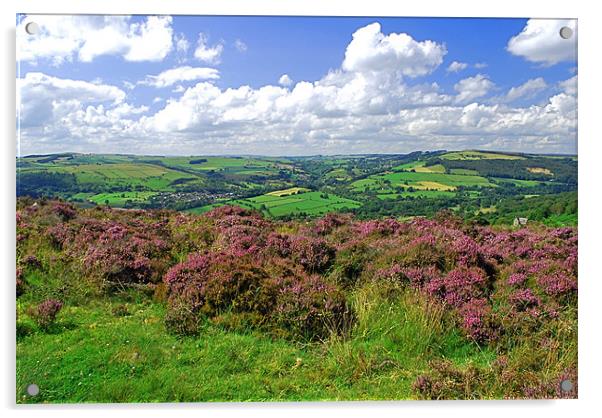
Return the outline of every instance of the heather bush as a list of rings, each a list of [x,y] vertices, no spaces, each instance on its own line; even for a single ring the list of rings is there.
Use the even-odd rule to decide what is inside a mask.
[[[336,254],[336,256],[332,266],[332,276],[335,281],[344,287],[349,287],[355,285],[362,273],[366,264],[371,258],[374,252],[366,243],[352,243],[352,244],[340,249]]]
[[[55,202],[52,206],[52,211],[64,222],[74,219],[77,213],[74,207],[70,204],[62,202]]]
[[[325,339],[332,333],[336,333],[343,329],[347,322],[351,320],[351,314],[347,306],[344,295],[337,287],[326,282],[317,275],[302,275],[299,277],[289,278],[282,283],[277,299],[274,317],[275,322],[293,336],[301,336],[308,340]]]
[[[559,397],[575,397],[577,392],[558,393],[559,381],[565,375],[576,379],[577,263],[577,234],[575,228],[549,228],[533,224],[520,229],[465,224],[449,213],[432,219],[418,218],[406,222],[390,219],[359,221],[348,215],[333,214],[311,222],[266,220],[257,212],[228,205],[199,216],[163,211],[126,211],[100,207],[82,210],[66,203],[22,201],[18,203],[16,292],[21,306],[45,299],[29,313],[41,328],[49,328],[59,312],[61,300],[69,305],[110,294],[113,316],[127,316],[126,302],[153,297],[155,303],[165,304],[164,324],[175,335],[194,335],[213,326],[253,336],[258,331],[274,336],[306,341],[327,340],[337,332],[341,346],[372,343],[384,351],[363,358],[358,348],[340,357],[353,359],[349,373],[376,373],[395,366],[388,353],[426,353],[414,386],[416,396],[424,399]],[[462,363],[456,358],[472,348],[491,356],[476,365]],[[452,360],[426,365],[426,361],[440,356]]]
[[[323,273],[331,264],[335,255],[335,249],[328,244],[323,238],[315,238],[307,236],[298,236],[293,238],[291,245],[291,252],[293,260],[303,266],[306,271],[310,273]]]
[[[413,388],[418,397],[422,399],[433,400],[476,399],[483,399],[487,385],[486,376],[483,372],[473,365],[469,365],[460,369],[447,360],[432,361],[429,365],[431,371],[427,374],[419,375],[413,383]]]
[[[58,314],[63,306],[62,302],[54,299],[49,299],[42,302],[36,306],[30,309],[29,314],[36,323],[42,330],[46,330],[50,328],[55,322]]]
[[[199,316],[187,302],[175,298],[169,301],[168,307],[164,319],[165,328],[169,333],[180,336],[190,336],[198,334],[199,330],[200,319]]]
[[[253,327],[269,322],[291,334],[309,338],[325,337],[331,328],[335,330],[341,324],[346,313],[344,296],[335,286],[327,284],[319,275],[307,276],[303,272],[289,268],[275,260],[268,264],[262,262],[251,256],[241,257],[226,253],[191,254],[188,260],[173,267],[166,274],[164,280],[168,288],[169,301],[168,313],[172,305],[181,310],[181,304],[186,305],[185,314],[191,313],[198,317],[221,318],[225,315],[240,314],[237,318],[254,319]]]

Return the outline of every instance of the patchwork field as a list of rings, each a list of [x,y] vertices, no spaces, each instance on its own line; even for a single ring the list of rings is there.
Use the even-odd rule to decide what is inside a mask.
[[[330,212],[345,211],[359,207],[361,203],[335,195],[318,192],[302,192],[295,194],[290,194],[290,190],[304,190],[299,188],[294,188],[271,193],[251,198],[226,201],[220,203],[192,209],[188,212],[200,214],[216,207],[227,204],[240,206],[244,208],[257,210],[268,216],[278,217],[303,213],[310,215],[322,215]]]
[[[427,172],[395,172],[382,175],[371,176],[365,179],[359,180],[351,184],[352,188],[357,191],[378,190],[385,190],[392,187],[411,188],[421,190],[429,190],[451,191],[461,186],[495,187],[495,185],[485,178],[480,176],[468,175],[446,174]]]
[[[453,152],[447,153],[441,156],[441,158],[451,160],[472,160],[491,159],[514,160],[521,160],[526,158],[518,155],[497,153],[493,152],[471,151],[462,151],[460,152]]]

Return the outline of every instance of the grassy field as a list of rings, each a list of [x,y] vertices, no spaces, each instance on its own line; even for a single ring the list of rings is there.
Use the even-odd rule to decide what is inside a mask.
[[[514,160],[520,160],[525,158],[518,155],[505,154],[492,152],[472,151],[461,151],[459,152],[450,152],[442,155],[441,158],[451,160],[468,160],[491,159]]]
[[[281,190],[266,193],[267,196],[273,196],[280,197],[289,195],[298,194],[311,191],[309,189],[305,188],[297,187],[293,187],[295,188],[292,188]]]
[[[377,197],[382,200],[391,199],[397,199],[401,197],[408,198],[440,198],[453,197],[457,194],[451,191],[429,190],[417,190],[413,192],[390,193],[378,194]]]
[[[365,179],[359,180],[351,184],[352,189],[356,191],[365,191],[369,189],[375,190],[393,187],[412,187],[419,190],[432,189],[443,191],[449,191],[454,190],[459,186],[495,187],[496,186],[484,177],[471,175],[465,175],[418,172],[396,172],[387,174],[371,176]]]
[[[33,322],[21,321],[17,347],[17,402],[158,402],[320,400],[405,399],[412,397],[411,385],[417,375],[428,369],[428,357],[446,357],[461,366],[469,364],[486,365],[495,357],[495,353],[468,342],[453,329],[442,326],[443,311],[430,306],[422,298],[409,295],[398,302],[368,303],[378,289],[365,288],[356,293],[353,301],[361,316],[353,337],[345,341],[334,337],[324,343],[300,344],[280,339],[273,339],[258,332],[228,331],[208,321],[203,325],[200,336],[178,338],[167,333],[163,324],[164,306],[145,299],[124,301],[117,298],[97,300],[84,306],[70,306],[61,313],[58,321],[49,332],[39,332]],[[41,387],[41,395],[32,399],[25,395],[25,389],[33,381]],[[115,316],[113,309],[124,304],[130,314],[126,316]],[[28,304],[19,302],[19,312],[23,314]],[[431,315],[425,317],[423,309],[431,309]]]
[[[125,205],[128,201],[133,202],[142,202],[146,201],[151,197],[157,194],[156,192],[129,192],[107,193],[102,193],[91,196],[86,198],[88,200],[97,204],[108,204],[117,207],[121,207]]]
[[[169,190],[174,190],[171,186],[173,181],[191,177],[191,175],[155,165],[136,163],[119,163],[111,164],[69,165],[49,168],[48,172],[64,173],[75,174],[78,183],[83,184],[87,184],[117,186],[129,186],[133,187],[140,186],[154,191]]]
[[[258,210],[267,216],[278,217],[294,214],[305,213],[309,215],[321,215],[331,212],[342,211],[351,209],[361,206],[358,202],[331,194],[319,192],[303,192],[295,194],[291,194],[293,190],[298,191],[307,190],[300,188],[294,188],[269,193],[264,195],[243,199],[236,199],[189,210],[190,213],[201,214],[217,206],[228,204],[235,205],[251,209]]]

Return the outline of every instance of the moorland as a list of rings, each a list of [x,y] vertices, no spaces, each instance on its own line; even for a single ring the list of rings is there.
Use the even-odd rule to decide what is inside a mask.
[[[577,397],[577,157],[470,151],[439,151],[395,155],[327,156],[274,158],[251,156],[154,157],[123,155],[58,154],[18,158],[17,250],[17,403],[255,401],[416,399],[517,399]],[[25,390],[29,383],[39,384],[40,395],[29,398]],[[563,380],[574,382],[570,391],[560,389]],[[527,224],[513,225],[517,217],[529,219]]]

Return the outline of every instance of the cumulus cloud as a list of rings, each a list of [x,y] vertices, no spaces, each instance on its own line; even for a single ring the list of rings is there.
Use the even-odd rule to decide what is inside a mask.
[[[521,85],[516,87],[512,87],[508,92],[505,98],[509,101],[513,101],[519,98],[527,98],[532,97],[536,94],[547,88],[547,84],[542,77],[539,77],[534,79],[530,79]]]
[[[145,80],[139,82],[139,84],[161,88],[168,87],[180,82],[186,82],[198,80],[212,80],[219,79],[219,71],[213,68],[201,67],[182,66],[164,71],[157,75],[148,75]]]
[[[194,56],[199,60],[211,64],[219,64],[221,59],[221,55],[223,51],[223,47],[222,43],[218,43],[212,46],[208,46],[208,37],[204,33],[200,33],[198,39],[196,48],[194,52]]]
[[[456,61],[453,61],[448,67],[446,71],[449,72],[458,72],[463,70],[467,68],[469,64],[465,63]]]
[[[129,61],[159,61],[166,57],[172,49],[172,18],[168,16],[150,16],[142,21],[136,21],[130,16],[79,16],[57,15],[37,15],[33,17],[27,16],[17,25],[17,59],[35,63],[41,60],[49,60],[54,66],[75,60],[90,62],[101,55],[118,55]],[[40,26],[40,32],[34,36],[28,35],[24,29],[28,22],[35,21]]]
[[[478,75],[461,80],[453,86],[458,94],[456,97],[457,102],[461,103],[466,102],[485,96],[493,87],[494,83],[485,76],[479,73]]]
[[[57,79],[43,74],[29,73],[20,83],[22,111],[29,126],[22,129],[22,147],[36,153],[68,150],[92,152],[130,152],[143,149],[145,153],[170,154],[236,154],[297,155],[338,153],[403,152],[423,149],[498,148],[519,151],[571,152],[575,150],[576,114],[575,80],[569,79],[559,85],[555,95],[534,105],[517,107],[506,101],[493,102],[486,97],[494,87],[493,81],[481,74],[461,80],[455,87],[456,95],[449,94],[436,83],[420,78],[441,65],[445,48],[435,41],[417,41],[403,37],[404,45],[414,50],[411,54],[398,43],[396,34],[381,34],[379,26],[370,25],[355,32],[340,66],[314,81],[297,81],[293,87],[270,85],[257,88],[244,85],[233,88],[222,88],[207,79],[197,79],[194,85],[186,87],[179,83],[183,77],[155,75],[155,83],[168,83],[182,93],[153,106],[157,111],[149,112],[147,107],[129,104],[123,90],[108,85]],[[375,50],[365,50],[365,58],[358,55],[365,42],[372,43]]]
[[[429,40],[418,42],[406,33],[393,33],[386,35],[382,33],[380,24],[375,22],[357,30],[353,35],[352,40],[346,49],[342,68],[347,71],[366,72],[372,72],[389,71],[394,69],[404,76],[415,77],[429,74],[441,64],[447,51],[444,45]]]
[[[282,86],[289,86],[291,85],[293,81],[288,75],[289,74],[284,74],[279,78],[278,83]]]
[[[530,19],[520,33],[510,39],[507,45],[507,50],[514,55],[520,56],[531,62],[540,63],[544,65],[549,66],[565,61],[573,61],[576,59],[577,45],[577,24],[576,20],[559,19]],[[563,39],[560,35],[560,29],[565,26],[573,29],[573,36],[568,39]]]
[[[577,76],[574,76],[569,79],[563,81],[559,83],[560,88],[567,94],[570,95],[575,96],[577,93]]]

